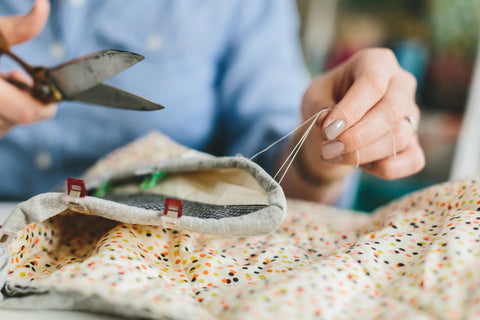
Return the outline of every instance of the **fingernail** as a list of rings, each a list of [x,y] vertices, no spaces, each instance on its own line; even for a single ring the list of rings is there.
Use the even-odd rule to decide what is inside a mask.
[[[343,143],[339,141],[332,141],[334,142],[329,142],[323,145],[322,148],[322,155],[324,159],[330,159],[335,157],[339,155],[344,151],[345,147]]]
[[[334,121],[326,127],[325,132],[328,139],[331,140],[335,139],[337,136],[341,134],[345,127],[345,121],[341,119],[338,119]]]

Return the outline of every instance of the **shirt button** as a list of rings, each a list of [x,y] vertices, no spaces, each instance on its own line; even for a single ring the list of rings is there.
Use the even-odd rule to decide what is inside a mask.
[[[146,42],[147,48],[151,51],[157,51],[161,50],[163,43],[163,38],[158,34],[153,34],[148,37]]]
[[[37,167],[38,168],[42,170],[46,170],[52,167],[53,161],[51,154],[47,152],[38,152],[35,158],[35,163]]]
[[[73,8],[78,8],[83,6],[85,4],[85,0],[69,0],[70,6],[75,7]]]
[[[64,57],[65,55],[65,47],[60,43],[55,43],[50,46],[49,52],[52,57],[56,59],[60,59]]]

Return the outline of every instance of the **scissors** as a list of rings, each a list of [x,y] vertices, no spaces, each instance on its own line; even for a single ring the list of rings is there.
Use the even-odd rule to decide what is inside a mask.
[[[0,31],[0,55],[5,54],[15,61],[29,74],[33,81],[31,86],[21,81],[9,78],[8,81],[19,88],[28,92],[34,97],[44,103],[52,103],[66,100],[77,101],[123,109],[150,111],[164,109],[162,105],[116,87],[108,85],[102,82],[145,59],[142,55],[126,51],[108,49],[89,54],[66,62],[51,68],[40,66],[32,66],[11,52],[8,43]]]

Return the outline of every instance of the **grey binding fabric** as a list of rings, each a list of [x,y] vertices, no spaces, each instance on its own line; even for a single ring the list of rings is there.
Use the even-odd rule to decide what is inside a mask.
[[[93,189],[108,181],[120,180],[135,176],[142,176],[154,171],[160,170],[173,175],[181,173],[208,170],[236,168],[246,172],[255,180],[265,193],[266,204],[248,204],[218,205],[180,199],[185,202],[182,216],[178,221],[178,228],[191,231],[222,236],[248,236],[266,234],[275,230],[284,219],[286,210],[286,201],[281,187],[261,167],[245,158],[239,157],[205,158],[201,157],[178,160],[145,166],[128,168],[123,171],[85,181],[88,189]],[[72,199],[65,193],[47,193],[38,195],[18,205],[6,221],[1,230],[5,233],[16,233],[30,223],[46,220],[70,207],[69,203],[74,202],[83,211],[109,219],[127,223],[149,225],[163,225],[163,206],[165,195],[138,191],[130,194],[106,196],[105,199],[92,196],[81,198]]]
[[[15,268],[15,262],[10,260],[10,246],[15,242],[17,234],[30,224],[58,218],[70,219],[71,213],[85,220],[89,217],[104,219],[113,223],[162,227],[166,230],[172,228],[182,232],[191,231],[208,235],[227,237],[252,236],[268,234],[276,230],[285,218],[286,210],[286,200],[280,185],[258,165],[243,157],[216,157],[175,147],[176,154],[168,159],[158,159],[154,161],[142,161],[120,166],[111,170],[108,156],[83,177],[89,195],[79,197],[65,190],[40,194],[17,205],[9,216],[0,230],[0,308],[27,309],[38,309],[83,310],[127,316],[158,318],[158,314],[153,317],[153,311],[134,306],[115,303],[93,295],[77,294],[75,288],[60,292],[50,286],[8,277],[8,271]],[[165,199],[180,200],[183,204],[180,217],[173,219],[174,223],[166,223]],[[159,171],[166,177],[151,188],[140,188],[139,183]],[[159,137],[155,135],[146,138],[145,144],[156,145]],[[172,145],[165,137],[160,137],[160,147]],[[107,184],[114,186],[103,194],[96,192]],[[132,153],[132,145],[125,148],[120,158]],[[181,314],[181,308],[173,307],[176,315]],[[143,144],[140,149],[146,149]]]

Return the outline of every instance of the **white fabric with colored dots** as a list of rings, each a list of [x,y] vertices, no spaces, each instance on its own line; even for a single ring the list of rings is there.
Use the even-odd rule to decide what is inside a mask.
[[[160,226],[133,224],[80,213],[65,212],[42,222],[31,223],[17,233],[15,239],[4,248],[8,251],[0,308],[47,308],[94,311],[124,316],[154,319],[373,319],[474,319],[480,318],[480,177],[465,180],[446,183],[413,193],[377,210],[372,214],[344,211],[318,204],[293,200],[287,201],[287,218],[273,234],[244,237],[222,237],[195,232],[164,229]]]

